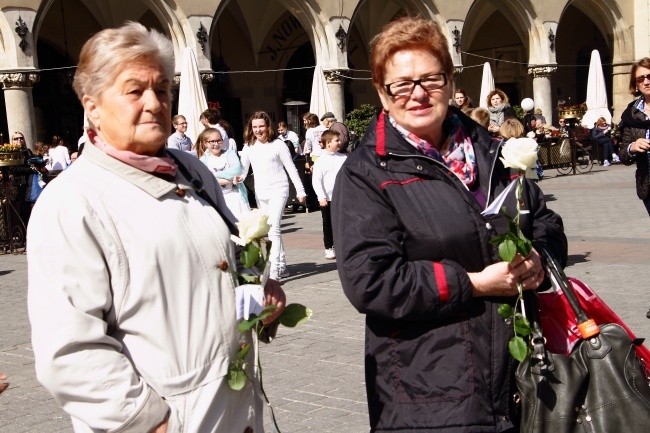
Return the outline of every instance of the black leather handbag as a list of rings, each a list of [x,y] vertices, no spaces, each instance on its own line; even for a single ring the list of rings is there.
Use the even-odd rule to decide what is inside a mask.
[[[521,433],[602,433],[645,432],[650,430],[650,385],[637,357],[635,348],[642,340],[631,341],[626,331],[618,324],[601,324],[596,327],[591,325],[592,335],[582,339],[568,356],[551,353],[546,349],[534,302],[535,293],[528,291],[525,295],[526,307],[532,330],[531,336],[532,354],[519,365],[516,374],[516,380],[521,407]],[[551,280],[560,285],[576,315],[579,324],[588,323],[589,319],[582,309],[565,275],[551,256],[545,253]]]

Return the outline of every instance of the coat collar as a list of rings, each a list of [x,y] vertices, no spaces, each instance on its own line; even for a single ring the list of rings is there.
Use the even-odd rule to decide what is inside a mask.
[[[94,164],[107,170],[141,189],[153,197],[157,199],[170,192],[180,189],[186,190],[193,189],[189,183],[178,171],[173,181],[168,181],[162,178],[143,171],[122,162],[108,155],[91,143],[87,143],[83,153],[84,157]]]

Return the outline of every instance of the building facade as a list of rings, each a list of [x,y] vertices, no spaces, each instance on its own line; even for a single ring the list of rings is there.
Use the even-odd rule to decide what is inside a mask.
[[[342,120],[346,112],[365,103],[380,105],[369,78],[369,42],[388,21],[405,14],[424,16],[439,23],[446,33],[456,68],[454,85],[465,90],[478,106],[483,64],[489,61],[497,87],[505,91],[515,106],[525,97],[532,97],[548,120],[556,120],[555,108],[559,101],[574,105],[585,100],[589,60],[593,49],[600,51],[612,115],[616,121],[632,97],[628,92],[628,74],[632,61],[650,55],[650,0],[0,0],[0,80],[4,97],[0,99],[0,133],[24,132],[30,146],[38,140],[47,142],[53,133],[65,136],[71,145],[82,134],[83,112],[70,86],[82,44],[93,34],[102,29],[121,25],[124,21],[138,21],[167,35],[173,42],[179,75],[183,48],[194,48],[210,105],[218,106],[241,138],[242,126],[251,111],[266,110],[276,120],[288,120],[293,130],[300,130],[299,116],[309,108],[297,101],[309,102],[315,64],[323,67],[337,117]]]

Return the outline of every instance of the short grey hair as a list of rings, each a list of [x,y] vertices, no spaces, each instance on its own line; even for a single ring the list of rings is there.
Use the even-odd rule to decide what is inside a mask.
[[[116,77],[135,61],[142,60],[152,60],[161,66],[167,78],[172,82],[174,73],[174,55],[172,43],[168,38],[154,29],[149,30],[140,23],[132,22],[127,22],[122,27],[102,30],[85,43],[81,51],[78,65],[73,83],[73,87],[80,100],[86,95],[101,99],[101,95],[114,81]]]

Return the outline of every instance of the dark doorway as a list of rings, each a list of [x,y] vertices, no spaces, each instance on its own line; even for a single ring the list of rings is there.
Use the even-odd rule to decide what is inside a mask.
[[[48,144],[53,134],[64,136],[65,142],[71,152],[76,150],[78,140],[83,133],[83,109],[72,87],[75,69],[70,66],[74,65],[70,57],[62,54],[46,42],[40,40],[37,46],[39,64],[43,70],[40,74],[40,81],[34,86],[33,93],[37,132],[37,140],[42,141]]]

